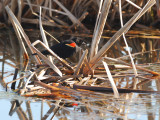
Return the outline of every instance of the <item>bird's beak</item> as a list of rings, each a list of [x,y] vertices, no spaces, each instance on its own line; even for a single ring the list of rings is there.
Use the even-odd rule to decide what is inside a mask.
[[[74,47],[72,48],[76,47],[76,43],[72,43],[68,44],[64,44],[70,47]]]

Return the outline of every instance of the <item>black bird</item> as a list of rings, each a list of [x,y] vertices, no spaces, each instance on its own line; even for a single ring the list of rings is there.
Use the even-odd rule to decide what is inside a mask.
[[[70,40],[66,40],[62,42],[54,45],[49,48],[60,57],[64,59],[72,56],[73,54],[76,50],[76,43],[74,41]],[[48,50],[45,50],[41,52],[42,54],[47,55],[51,55],[49,51],[48,53]],[[35,55],[37,54],[32,54]]]

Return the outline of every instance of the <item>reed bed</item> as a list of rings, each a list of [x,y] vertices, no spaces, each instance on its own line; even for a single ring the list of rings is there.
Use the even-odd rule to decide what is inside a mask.
[[[3,85],[6,89],[10,88],[22,96],[29,97],[37,97],[51,99],[58,99],[50,108],[44,116],[41,116],[42,119],[47,119],[50,114],[54,111],[53,119],[62,106],[67,106],[64,100],[71,100],[77,104],[77,96],[80,96],[82,100],[81,103],[85,104],[86,96],[90,95],[92,99],[100,97],[108,93],[113,93],[114,96],[109,98],[126,98],[127,96],[119,93],[159,93],[159,90],[157,91],[143,89],[142,86],[150,82],[155,77],[160,75],[159,73],[153,70],[149,69],[149,65],[137,65],[132,57],[139,54],[145,54],[145,52],[152,52],[157,50],[151,49],[145,51],[142,47],[145,42],[136,40],[134,34],[138,34],[128,30],[138,21],[141,21],[145,18],[147,18],[147,22],[151,19],[150,10],[155,8],[156,1],[154,0],[133,2],[128,0],[124,1],[100,0],[101,1],[95,0],[75,0],[72,2],[58,0],[34,1],[27,0],[22,3],[19,0],[18,2],[6,0],[5,2],[1,2],[5,8],[7,14],[4,14],[4,20],[8,16],[7,22],[12,24],[22,51],[21,52],[20,61],[21,65],[17,67],[18,66],[10,65],[15,68],[15,71],[13,81],[5,82],[6,78],[2,77],[2,81]],[[80,32],[79,36],[86,34],[86,35],[91,37],[92,41],[91,42],[90,49],[79,50],[79,59],[77,63],[69,62],[59,57],[49,48],[48,39],[48,33],[44,26],[54,27],[69,31],[78,31]],[[122,116],[124,110],[124,106],[107,106],[102,99],[101,103],[89,102],[90,107],[83,106],[83,111],[91,112],[93,107],[95,110],[97,103],[106,106],[107,111],[107,115],[120,113],[122,118],[128,116]],[[38,24],[40,29],[41,40],[36,40],[32,42],[21,25],[25,23]],[[108,41],[103,44],[104,34],[106,34],[105,28],[112,28],[107,22],[109,18],[110,23],[118,19],[116,13],[120,13],[120,20],[121,26],[119,30],[115,31],[108,31],[114,35],[112,36],[108,36]],[[85,24],[85,19],[94,19],[96,20],[93,32],[92,36],[90,31]],[[9,114],[12,115],[15,111],[20,110],[20,103],[16,101],[11,103],[13,107]],[[36,45],[40,45],[51,53],[52,57],[44,56]],[[32,119],[32,114],[30,110],[30,103],[26,103],[28,110],[28,116]],[[112,52],[118,53],[118,57],[109,57]],[[30,67],[29,62],[31,59],[35,62],[34,66]],[[158,42],[155,43],[151,41],[148,45],[153,46],[158,45]],[[126,52],[126,57],[120,54],[122,50]],[[154,41],[159,38],[155,31]],[[26,113],[19,113],[25,118],[27,118]],[[133,55],[130,51],[130,48],[134,48],[135,47]],[[131,39],[133,42],[129,42],[125,39]],[[145,36],[143,34],[138,36],[145,38]],[[129,58],[127,63],[124,58],[128,58]],[[35,53],[39,54],[35,56],[31,55]],[[130,97],[131,100],[133,98],[133,94]],[[18,88],[15,84],[18,82]],[[50,37],[55,38],[54,36],[50,35]],[[110,65],[110,63],[114,63],[114,65]],[[3,17],[1,12],[0,17]],[[104,111],[98,110],[102,113]],[[90,12],[93,10],[92,15]],[[159,13],[158,9],[156,13]],[[121,14],[125,11],[125,14]],[[133,36],[129,36],[130,33]],[[149,37],[153,37],[151,34]],[[125,42],[119,42],[123,40]],[[25,49],[27,45],[28,49]],[[48,104],[52,104],[49,101]]]
[[[18,1],[7,0],[3,1],[0,1],[0,4],[2,9],[0,13],[1,22],[9,23],[4,7],[9,4],[12,11],[19,21],[20,23],[25,24],[27,23],[32,24],[36,24],[37,26],[40,6],[42,8],[43,24],[44,25],[52,27],[57,27],[61,29],[62,30],[66,30],[66,29],[71,31],[75,30],[79,30],[81,32],[89,32],[91,31],[90,27],[93,28],[95,24],[96,18],[97,16],[97,21],[98,23],[98,19],[97,15],[99,16],[101,12],[105,15],[101,15],[101,20],[102,18],[104,22],[107,17],[107,21],[104,26],[108,29],[117,29],[118,25],[120,28],[120,22],[116,22],[119,21],[119,8],[118,6],[122,6],[121,9],[122,10],[124,23],[126,23],[132,16],[136,14],[138,10],[142,9],[142,7],[146,4],[146,0],[134,1],[126,0],[122,0],[120,4],[117,0],[111,1],[104,5],[109,5],[107,6],[100,6],[106,1],[90,0],[82,0],[84,1],[75,0],[71,1],[71,0],[67,1],[59,0],[46,0],[48,1],[42,0],[38,0],[34,1],[30,0]],[[156,25],[159,21],[158,22],[159,14],[159,4],[158,2],[144,14],[143,17],[139,18],[138,22],[139,24],[136,23],[137,27],[144,28],[149,27],[148,25],[156,27]],[[106,11],[104,12],[101,11]]]

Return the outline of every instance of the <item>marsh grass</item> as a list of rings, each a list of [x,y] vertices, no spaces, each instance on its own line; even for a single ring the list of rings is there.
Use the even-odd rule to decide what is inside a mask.
[[[127,43],[128,34],[130,34],[130,28],[138,21],[139,21],[148,15],[147,18],[150,19],[151,15],[147,14],[150,9],[156,4],[155,0],[150,0],[147,2],[143,1],[134,3],[128,0],[119,2],[110,0],[94,0],[96,1],[88,0],[74,0],[73,3],[65,1],[52,0],[31,1],[29,0],[22,2],[9,1],[2,2],[4,6],[9,19],[7,21],[12,24],[22,50],[20,60],[23,68],[15,67],[15,73],[18,68],[19,70],[20,77],[16,79],[17,74],[13,74],[15,75],[13,81],[4,83],[6,78],[2,77],[4,87],[8,88],[11,83],[12,87],[16,82],[20,80],[19,84],[15,91],[17,93],[23,96],[30,97],[41,97],[49,99],[61,99],[56,101],[55,105],[51,106],[47,113],[43,116],[41,113],[41,119],[47,119],[48,115],[54,111],[53,119],[56,113],[66,104],[62,100],[70,100],[76,102],[77,98],[75,97],[81,97],[80,103],[85,104],[85,97],[90,95],[92,99],[97,99],[107,93],[112,93],[115,95],[110,98],[124,98],[128,99],[128,96],[119,93],[129,93],[133,92],[142,93],[159,93],[159,91],[148,90],[143,88],[142,86],[152,80],[152,76],[159,76],[159,73],[138,65],[134,62],[133,55],[138,54],[145,54],[141,48],[140,53],[131,54],[130,47],[134,48],[134,44],[131,42]],[[90,44],[90,49],[86,49],[79,55],[80,59],[77,63],[69,63],[58,56],[52,51],[50,50],[48,40],[46,35],[48,35],[55,40],[55,37],[49,34],[43,27],[46,26],[53,26],[62,30],[72,31],[73,29],[92,37],[92,40]],[[104,37],[101,35],[105,33],[105,28],[110,28],[107,22],[109,17],[110,23],[117,19],[116,13],[120,12],[120,18],[121,26],[119,30],[114,32],[113,36],[107,38],[108,40],[106,43],[100,46],[100,43]],[[39,24],[40,32],[43,42],[39,40],[36,40],[32,43],[21,25],[23,23]],[[119,48],[120,52],[125,50],[124,47],[126,47],[126,56],[119,56],[119,58],[105,57],[106,53],[111,49],[115,49]],[[122,113],[119,116],[126,118],[127,114],[124,113],[125,106],[119,107],[115,106],[106,106],[107,113],[111,114],[110,110],[112,110],[114,114]],[[97,20],[93,26],[94,30],[92,34],[82,21],[88,18],[88,16]],[[96,104],[109,105],[102,100],[101,103],[91,102],[89,103],[92,107],[85,106],[80,109],[88,113],[95,111],[90,108],[95,108]],[[54,58],[44,56],[36,45],[39,44],[50,52]],[[20,102],[14,101],[11,105],[16,108],[10,111],[10,116],[16,111],[20,109]],[[33,59],[36,67],[29,68],[28,60]],[[120,59],[129,56],[131,63]],[[29,57],[29,52],[36,53],[39,55]],[[90,10],[94,10],[93,13],[97,18],[90,16]],[[143,42],[139,42],[135,48],[143,45]],[[113,62],[122,66],[110,65],[110,64],[109,63]],[[20,114],[25,118],[27,118],[26,112]],[[28,111],[28,117],[32,118],[31,111]],[[123,35],[124,42],[120,42],[116,44],[118,40],[122,41],[122,37]],[[132,100],[134,95],[130,94],[129,99]],[[35,21],[35,17],[38,17],[38,23]],[[133,16],[127,15],[132,11]],[[30,103],[26,103],[28,110]],[[134,40],[134,35],[129,38]],[[160,39],[157,35],[154,39]],[[147,52],[153,52],[152,48]],[[99,94],[95,92],[101,92],[104,94]],[[116,4],[119,4],[119,8],[117,8]],[[126,12],[122,17],[122,12]],[[26,48],[26,44],[29,49],[28,51]],[[22,75],[20,71],[24,71]],[[150,42],[151,46],[154,43]],[[99,110],[100,114],[103,111]],[[152,35],[148,36],[152,38]],[[26,80],[22,79],[26,77]],[[158,43],[153,45],[156,46]],[[123,24],[126,19],[125,24]],[[113,50],[112,52],[117,52]],[[4,73],[3,68],[2,71]],[[121,115],[125,114],[125,116]]]

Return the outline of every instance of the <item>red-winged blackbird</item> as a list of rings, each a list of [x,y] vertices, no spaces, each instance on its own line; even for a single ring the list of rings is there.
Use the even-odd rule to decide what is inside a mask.
[[[65,40],[67,41],[64,41],[60,43],[54,45],[49,48],[60,57],[64,59],[72,56],[73,54],[76,50],[76,43],[74,41],[70,40]],[[42,54],[47,55],[51,55],[49,51],[48,53],[48,50],[45,50],[41,52]],[[35,55],[34,53],[33,55]]]

